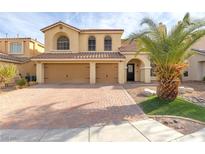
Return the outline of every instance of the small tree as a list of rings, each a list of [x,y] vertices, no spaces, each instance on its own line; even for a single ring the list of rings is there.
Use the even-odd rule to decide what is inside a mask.
[[[12,64],[3,64],[5,65],[0,65],[0,84],[4,84],[10,82],[16,75],[18,71],[17,70],[16,66]]]

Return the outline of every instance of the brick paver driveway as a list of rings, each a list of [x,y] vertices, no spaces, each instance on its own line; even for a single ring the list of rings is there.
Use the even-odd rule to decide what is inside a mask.
[[[99,85],[79,85],[48,84],[44,85],[39,85],[24,89],[12,91],[5,94],[0,95],[0,128],[10,128],[14,129],[21,128],[69,128],[86,127],[96,125],[104,125],[112,123],[117,124],[125,120],[130,120],[145,119],[146,117],[141,110],[133,101],[123,88],[122,86],[118,85],[111,86]]]

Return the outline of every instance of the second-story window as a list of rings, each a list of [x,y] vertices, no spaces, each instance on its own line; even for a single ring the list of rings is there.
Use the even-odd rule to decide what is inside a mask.
[[[58,38],[57,41],[57,50],[69,50],[70,48],[70,43],[68,38],[64,36],[62,36]]]
[[[22,43],[14,42],[12,43],[10,43],[10,53],[13,54],[21,54],[22,52]]]
[[[104,50],[107,51],[111,51],[112,49],[112,38],[110,36],[106,36],[104,39]]]
[[[95,51],[96,49],[96,40],[94,36],[90,36],[88,40],[88,50],[91,51]]]

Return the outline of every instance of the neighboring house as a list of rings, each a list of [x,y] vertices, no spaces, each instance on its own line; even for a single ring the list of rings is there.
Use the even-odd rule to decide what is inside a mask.
[[[187,60],[188,66],[188,68],[184,71],[183,76],[183,80],[189,80],[202,81],[205,76],[205,37],[203,37],[192,46],[192,51],[193,49],[196,53]]]
[[[60,21],[51,25],[41,29],[45,36],[45,53],[36,56],[31,59],[36,63],[36,69],[37,81],[40,83],[92,83],[90,84],[99,83],[118,83],[122,84],[128,81],[139,81],[147,83],[151,81],[150,71],[151,69],[150,65],[150,61],[147,53],[140,53],[136,55],[137,48],[135,42],[131,43],[121,40],[121,37],[124,31],[123,29],[79,29]]]
[[[17,67],[20,74],[25,77],[27,74],[34,75],[36,74],[36,67],[34,62],[30,60],[30,58],[44,52],[44,45],[37,41],[30,38],[20,38],[16,37],[18,38],[0,38],[0,64],[15,64]]]

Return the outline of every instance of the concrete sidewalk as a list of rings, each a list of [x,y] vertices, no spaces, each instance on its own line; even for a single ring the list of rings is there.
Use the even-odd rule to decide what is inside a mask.
[[[168,127],[167,127],[156,121],[151,119],[146,119],[148,120],[144,120],[133,122],[125,122],[121,124],[117,125],[111,125],[95,127],[84,128],[68,129],[0,129],[0,141],[3,142],[17,141],[20,142],[59,142],[72,141],[95,142],[99,142],[106,141],[104,142],[127,141],[149,142],[162,141],[170,141],[183,136],[182,134]]]
[[[183,136],[173,140],[173,142],[205,142],[205,128],[202,129],[194,133],[187,135]]]

